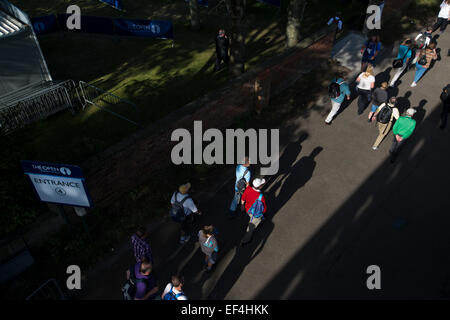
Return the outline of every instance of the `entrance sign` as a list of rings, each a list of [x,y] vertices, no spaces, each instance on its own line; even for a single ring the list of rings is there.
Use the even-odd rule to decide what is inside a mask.
[[[77,166],[62,164],[57,164],[22,160],[21,165],[24,172],[28,177],[39,199],[43,202],[81,207],[92,207],[92,203],[86,188],[84,179],[81,168]]]

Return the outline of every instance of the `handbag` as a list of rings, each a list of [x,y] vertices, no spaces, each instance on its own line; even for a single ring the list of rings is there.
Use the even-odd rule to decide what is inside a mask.
[[[404,55],[403,58],[399,59],[395,59],[393,62],[393,68],[399,68],[403,67],[403,61],[407,55],[410,50],[410,48],[408,48],[408,49]]]
[[[418,61],[419,64],[423,66],[427,64],[428,60],[427,62],[426,52],[425,50],[425,53],[422,55]]]

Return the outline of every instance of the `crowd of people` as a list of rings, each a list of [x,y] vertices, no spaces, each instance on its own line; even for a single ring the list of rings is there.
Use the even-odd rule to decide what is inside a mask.
[[[389,95],[389,87],[394,87],[403,74],[415,65],[415,76],[411,87],[415,87],[438,56],[436,49],[437,37],[432,34],[438,29],[443,33],[450,18],[450,0],[443,0],[436,25],[428,27],[413,39],[405,39],[398,48],[398,54],[393,63],[393,67],[396,71],[389,83],[384,80],[379,87],[375,88],[374,64],[381,50],[380,36],[371,35],[361,50],[361,72],[356,79],[356,94],[358,98],[358,115],[362,115],[369,104],[368,123],[377,122],[378,134],[372,146],[372,150],[376,150],[392,129],[393,139],[390,151],[393,163],[401,147],[415,130],[416,122],[413,118],[416,112],[415,108],[409,108],[402,113],[397,106],[397,97]],[[130,238],[136,262],[126,272],[127,281],[122,290],[124,299],[147,300],[155,299],[170,300],[187,300],[187,296],[183,291],[184,279],[182,275],[174,274],[160,295],[153,269],[153,259],[147,231],[141,226]],[[239,245],[244,246],[251,242],[254,231],[264,221],[267,210],[266,202],[262,189],[266,183],[265,179],[257,177],[252,180],[249,157],[236,167],[235,174],[234,193],[229,207],[228,218],[233,219],[243,213],[248,219],[246,231]],[[181,227],[179,243],[184,244],[191,239],[194,219],[202,214],[189,194],[191,183],[184,183],[172,196],[170,202],[170,218]],[[219,257],[218,229],[211,224],[205,224],[196,234],[200,249],[204,255],[205,272],[211,272]],[[351,100],[352,94],[345,75],[339,75],[333,79],[328,87],[332,108],[324,121],[329,126],[338,113],[344,100]],[[229,42],[224,30],[220,29],[216,42],[217,59],[214,70],[219,70],[222,62],[228,63],[228,48]],[[450,112],[450,84],[443,89],[440,97],[443,103],[443,110],[441,114],[441,129],[446,126],[448,113]],[[342,30],[342,21],[339,13],[328,22],[338,24],[338,28]]]

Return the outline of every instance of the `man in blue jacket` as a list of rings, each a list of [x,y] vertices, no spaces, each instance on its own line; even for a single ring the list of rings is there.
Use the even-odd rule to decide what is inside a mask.
[[[329,90],[329,95],[331,99],[332,108],[325,121],[326,124],[330,125],[334,117],[338,112],[346,96],[349,101],[351,93],[348,85],[345,78],[342,74],[340,77],[337,77],[332,80],[328,88]]]

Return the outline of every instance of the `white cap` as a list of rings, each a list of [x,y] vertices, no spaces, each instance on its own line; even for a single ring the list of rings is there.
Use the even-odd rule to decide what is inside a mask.
[[[254,178],[252,185],[253,183],[253,187],[258,188],[264,184],[265,184],[266,180],[265,182],[265,179],[256,178],[255,180]]]
[[[408,110],[407,108],[406,115],[408,115],[413,116],[417,111],[413,108],[409,108]]]

